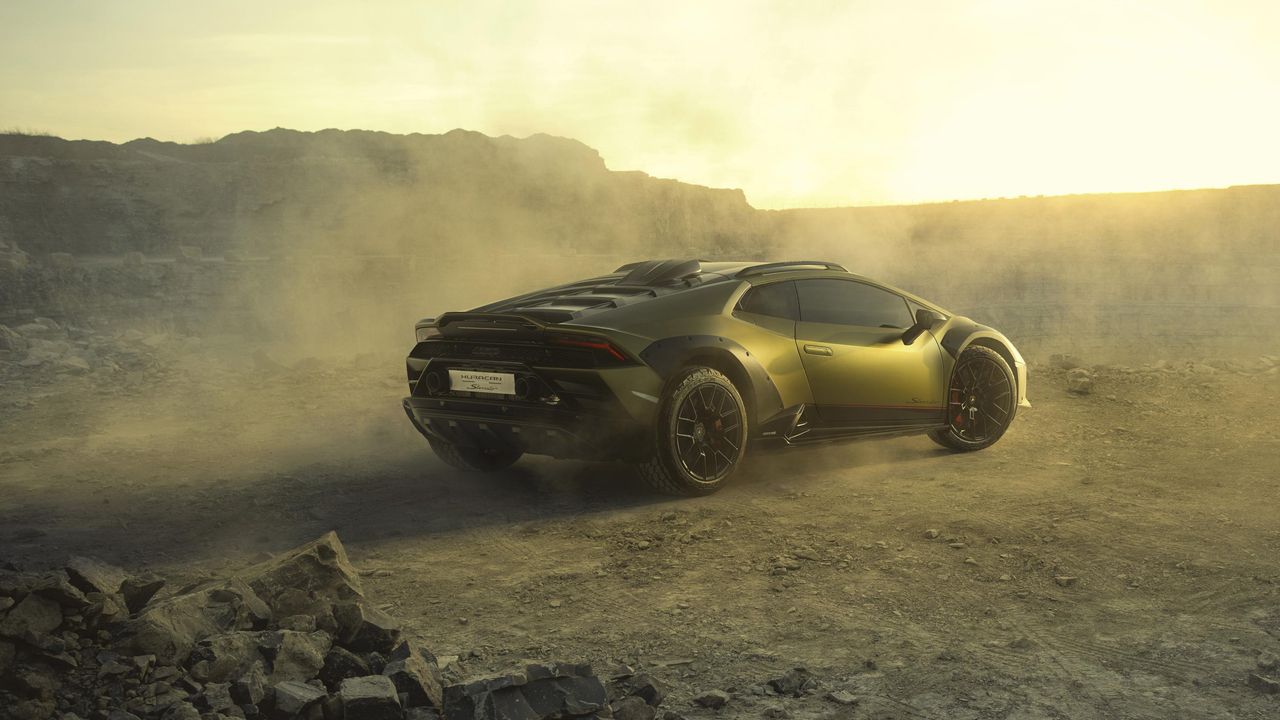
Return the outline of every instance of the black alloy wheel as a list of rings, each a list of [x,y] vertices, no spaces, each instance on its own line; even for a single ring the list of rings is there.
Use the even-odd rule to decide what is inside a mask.
[[[683,369],[669,381],[658,409],[649,458],[638,465],[639,472],[650,485],[661,492],[678,495],[706,495],[719,490],[738,469],[745,454],[749,433],[747,408],[740,391],[725,374],[713,368],[696,366]]]
[[[704,383],[686,396],[677,412],[674,436],[676,455],[685,471],[698,482],[714,482],[728,473],[736,462],[745,441],[742,414],[738,404],[725,387],[716,383]]]
[[[940,444],[955,450],[968,451],[982,449],[995,443],[1007,430],[1016,413],[1016,381],[1008,363],[996,351],[980,346],[972,346],[964,351],[956,363],[948,393],[947,429],[930,432],[930,437]]]

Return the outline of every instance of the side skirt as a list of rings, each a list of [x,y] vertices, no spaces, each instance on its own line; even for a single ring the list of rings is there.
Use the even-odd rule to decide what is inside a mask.
[[[790,446],[807,445],[838,441],[916,435],[948,427],[940,409],[899,411],[891,417],[885,417],[883,412],[874,412],[863,421],[837,424],[823,422],[813,405],[798,405],[786,409],[762,423],[755,443],[766,446]]]

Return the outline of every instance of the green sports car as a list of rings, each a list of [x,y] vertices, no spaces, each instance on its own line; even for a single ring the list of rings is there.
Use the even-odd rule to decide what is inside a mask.
[[[655,260],[626,264],[610,274],[506,299],[468,312],[451,312],[416,324],[416,344],[406,360],[410,394],[402,403],[409,417],[444,462],[464,470],[493,471],[508,467],[524,454],[632,462],[657,490],[679,494],[708,494],[722,487],[742,464],[749,445],[800,445],[854,437],[923,434],[952,451],[974,451],[995,443],[1007,430],[1020,406],[1026,406],[1027,365],[1006,336],[906,292],[850,273],[833,262],[711,262],[695,260]]]

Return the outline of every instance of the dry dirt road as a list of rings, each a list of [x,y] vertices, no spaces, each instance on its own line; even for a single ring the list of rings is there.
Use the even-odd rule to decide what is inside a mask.
[[[756,455],[732,487],[710,498],[655,497],[622,467],[528,459],[504,475],[462,477],[436,461],[401,414],[401,380],[390,361],[386,367],[313,364],[304,371],[268,373],[180,364],[161,376],[65,376],[58,384],[6,382],[0,397],[0,559],[37,567],[76,552],[184,578],[242,566],[256,554],[283,550],[337,528],[372,595],[420,630],[465,676],[501,669],[520,659],[579,659],[644,667],[670,688],[665,706],[691,717],[903,718],[1280,718],[1280,697],[1248,682],[1280,649],[1280,394],[1276,374],[1245,375],[1206,369],[1100,373],[1094,395],[1070,396],[1062,373],[1033,368],[1030,408],[996,447],[971,455],[949,455],[922,437]],[[768,697],[759,686],[798,664],[814,673],[820,689],[802,698]],[[733,699],[718,712],[690,705],[691,696],[709,689],[728,690]],[[842,690],[846,705],[825,697]]]

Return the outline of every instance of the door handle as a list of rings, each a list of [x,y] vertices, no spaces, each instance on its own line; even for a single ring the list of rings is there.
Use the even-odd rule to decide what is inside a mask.
[[[831,348],[827,346],[806,344],[804,347],[804,351],[810,354],[822,356],[832,356],[833,352]]]

